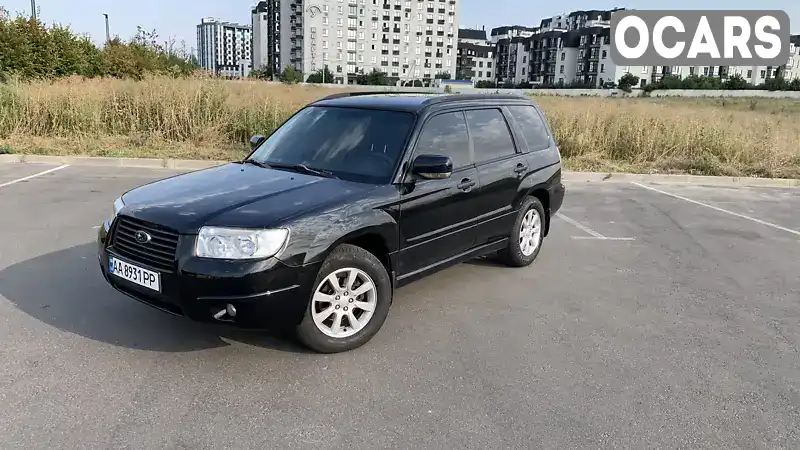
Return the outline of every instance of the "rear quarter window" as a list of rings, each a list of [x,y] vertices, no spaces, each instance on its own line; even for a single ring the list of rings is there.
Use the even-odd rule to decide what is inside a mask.
[[[527,148],[531,151],[543,150],[549,147],[549,136],[547,128],[542,118],[534,106],[507,106],[508,110],[516,123],[523,138],[527,144]]]

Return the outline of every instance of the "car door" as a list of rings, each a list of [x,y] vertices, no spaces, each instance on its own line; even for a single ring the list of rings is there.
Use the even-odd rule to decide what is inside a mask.
[[[471,151],[465,118],[463,111],[445,111],[432,116],[424,123],[412,154],[410,164],[417,155],[426,154],[449,156],[453,162],[453,171],[450,177],[445,179],[422,179],[408,173],[405,180],[408,190],[401,195],[400,218],[400,251],[398,276],[409,275],[434,267],[439,263],[469,250],[475,245],[475,211],[477,207],[479,184],[477,172],[472,161]]]
[[[519,150],[503,110],[498,107],[465,110],[465,115],[468,126],[474,154],[474,160],[481,186],[478,195],[476,238],[476,245],[480,245],[498,240],[508,236],[515,220],[514,202],[523,179],[530,169],[524,153]]]

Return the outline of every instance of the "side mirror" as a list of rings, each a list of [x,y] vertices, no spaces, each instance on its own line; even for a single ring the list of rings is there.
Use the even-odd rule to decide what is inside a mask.
[[[251,137],[249,141],[250,146],[251,150],[253,150],[263,143],[266,139],[263,135],[256,135],[252,137]]]
[[[451,176],[453,169],[453,164],[450,157],[438,155],[419,155],[413,160],[412,173],[426,179],[445,179]]]

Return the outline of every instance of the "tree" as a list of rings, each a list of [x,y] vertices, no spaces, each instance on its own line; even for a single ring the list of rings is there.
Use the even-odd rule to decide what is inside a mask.
[[[195,58],[184,50],[176,50],[174,42],[158,43],[158,34],[154,31],[146,32],[139,26],[136,36],[128,42],[116,38],[101,50],[94,45],[88,36],[75,34],[69,27],[59,25],[47,26],[38,20],[20,16],[13,19],[0,12],[0,70],[6,74],[16,76],[23,80],[56,78],[77,75],[86,77],[105,76],[140,79],[148,73],[157,73],[178,76],[186,76],[197,70],[198,66]]]
[[[283,83],[290,84],[294,84],[298,83],[302,81],[302,73],[291,66],[287,65],[281,73],[280,75],[280,79]]]
[[[632,87],[639,85],[640,78],[630,73],[625,73],[618,81],[618,85],[619,89],[629,93],[632,91]]]
[[[773,78],[768,78],[761,86],[761,88],[771,91],[784,91],[789,89],[789,83],[782,77],[777,77]]]
[[[367,74],[363,74],[363,68],[358,75],[357,73],[357,83],[364,85],[374,85],[385,86],[390,84],[387,73],[381,71],[374,67],[371,72]]]
[[[657,86],[658,89],[681,89],[682,85],[682,81],[680,77],[675,75],[665,75],[660,81]]]
[[[800,91],[800,78],[795,77],[789,84],[789,90],[794,91]]]
[[[748,89],[752,86],[739,74],[737,74],[728,78],[723,84],[723,89],[732,90],[743,90]]]
[[[334,73],[330,71],[326,65],[323,69],[320,69],[310,75],[306,80],[307,83],[332,84],[334,83],[335,79]]]
[[[260,66],[250,71],[248,77],[252,79],[265,80],[270,81],[273,77],[272,68],[267,66]]]
[[[434,78],[437,79],[448,80],[452,79],[450,72],[446,71],[442,71],[437,73]]]

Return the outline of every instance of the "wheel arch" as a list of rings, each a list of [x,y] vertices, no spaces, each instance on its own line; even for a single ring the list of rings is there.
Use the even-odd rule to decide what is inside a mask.
[[[550,195],[549,190],[542,186],[537,186],[528,190],[526,196],[534,197],[541,202],[544,209],[545,215],[545,223],[544,236],[547,236],[549,233],[551,218],[550,201]]]

